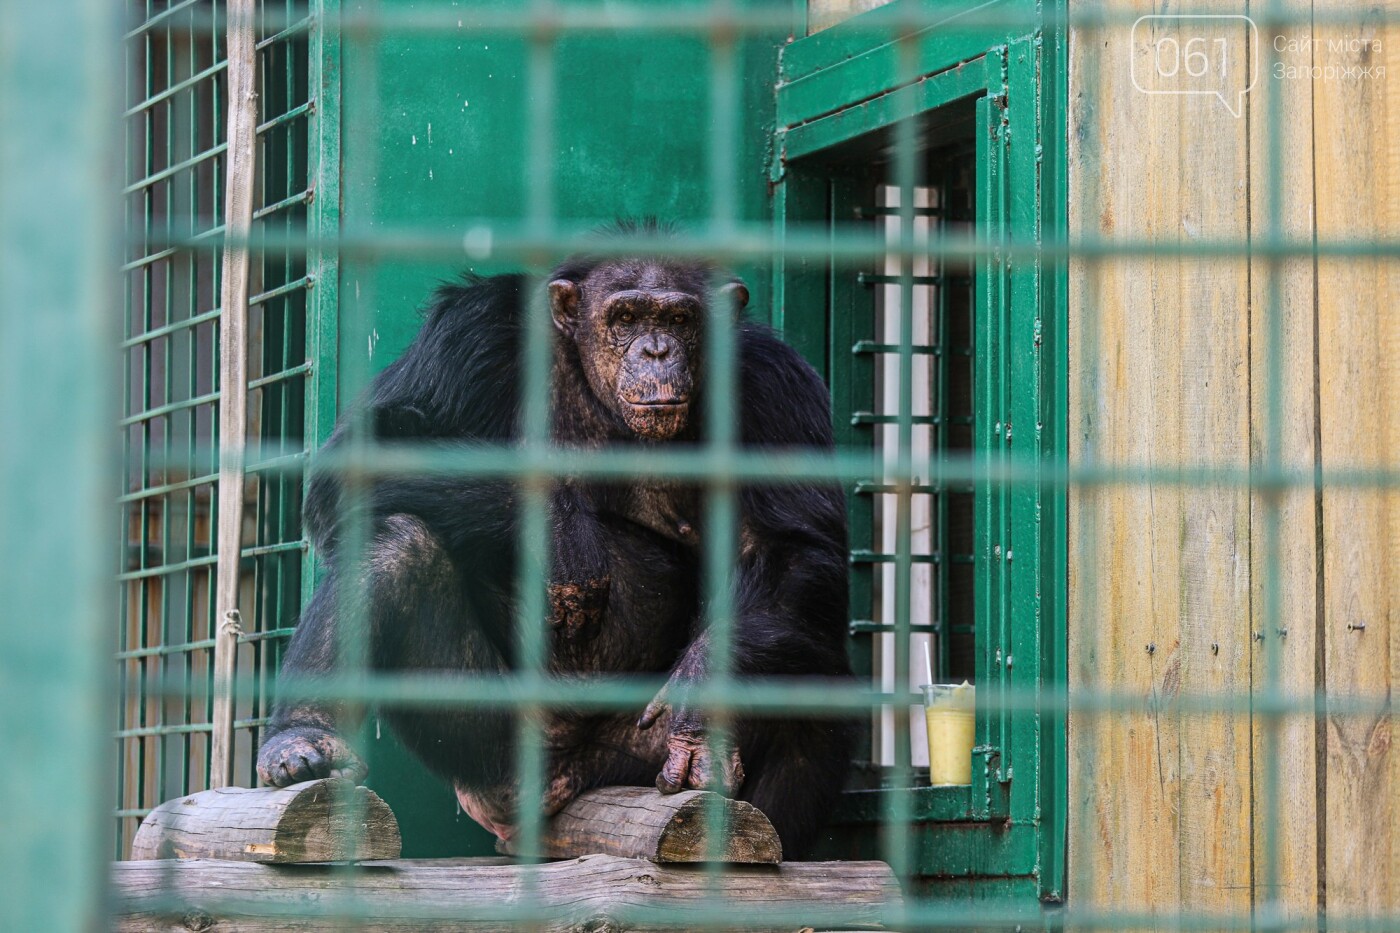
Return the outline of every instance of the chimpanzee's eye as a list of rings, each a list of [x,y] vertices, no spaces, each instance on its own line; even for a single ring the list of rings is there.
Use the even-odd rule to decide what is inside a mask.
[[[618,319],[622,324],[632,324],[635,320],[635,315],[630,311],[624,311],[619,314]]]
[[[686,324],[689,319],[687,315],[683,313],[677,313],[672,316],[672,322],[674,325],[681,326]]]

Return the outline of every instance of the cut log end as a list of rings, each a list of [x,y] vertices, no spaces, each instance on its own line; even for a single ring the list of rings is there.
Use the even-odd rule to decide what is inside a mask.
[[[668,863],[694,863],[714,860],[738,864],[776,864],[782,860],[781,843],[770,821],[761,811],[746,802],[729,799],[710,792],[688,791],[666,796],[648,787],[610,787],[592,790],[579,796],[543,826],[540,851],[533,854],[547,858],[573,858],[585,855],[603,854]],[[723,842],[712,851],[709,832],[711,806],[718,807],[723,814],[725,829]],[[498,851],[511,855],[524,855],[518,839],[498,843]]]
[[[323,779],[280,788],[219,788],[168,801],[146,816],[133,840],[132,859],[206,858],[267,863],[331,862],[397,858],[402,848],[398,823],[389,808],[374,792],[342,779]]]

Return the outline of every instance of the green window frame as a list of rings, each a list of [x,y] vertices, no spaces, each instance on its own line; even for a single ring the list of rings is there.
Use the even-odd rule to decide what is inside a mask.
[[[775,262],[775,324],[828,379],[839,445],[872,453],[873,476],[880,455],[874,423],[898,420],[872,412],[877,353],[895,359],[899,347],[877,340],[873,281],[889,281],[845,258],[840,246],[847,236],[870,236],[870,218],[887,212],[871,200],[882,173],[878,154],[903,119],[920,125],[920,145],[960,133],[971,143],[977,248],[961,255],[972,267],[972,449],[950,472],[974,481],[974,664],[979,700],[971,786],[927,786],[927,775],[911,771],[908,742],[896,738],[894,768],[872,768],[847,794],[828,848],[835,857],[883,857],[889,849],[874,830],[899,806],[914,819],[910,865],[925,893],[1056,903],[1063,899],[1066,791],[1064,719],[1038,701],[1064,691],[1067,573],[1064,492],[1040,477],[1066,454],[1065,270],[1062,262],[1001,250],[1007,243],[1035,243],[1064,229],[1063,41],[1053,28],[1013,37],[946,24],[896,39],[900,2],[790,44],[781,61],[772,174],[775,222],[784,230],[830,228],[834,250],[828,259]],[[922,627],[905,617],[892,626],[873,618],[877,567],[897,558],[874,547],[875,497],[900,493],[874,481],[848,486],[852,552],[851,653],[859,675],[875,676],[876,637],[893,630],[898,640],[921,628],[947,643],[947,613]],[[944,496],[950,481],[938,474],[907,495]],[[901,684],[911,652],[904,648],[894,677]],[[947,279],[936,277],[940,304],[949,292]],[[950,555],[936,551],[924,559],[947,565]],[[922,419],[938,428],[938,411]]]

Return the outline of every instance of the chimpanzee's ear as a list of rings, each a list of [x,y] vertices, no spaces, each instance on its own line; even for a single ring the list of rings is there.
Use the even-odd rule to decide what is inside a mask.
[[[745,309],[750,297],[748,290],[742,281],[734,279],[719,289],[720,300],[731,302],[732,310],[736,317]]]
[[[573,337],[578,322],[579,292],[577,284],[570,280],[561,278],[549,282],[548,289],[552,319],[557,329],[566,336]]]

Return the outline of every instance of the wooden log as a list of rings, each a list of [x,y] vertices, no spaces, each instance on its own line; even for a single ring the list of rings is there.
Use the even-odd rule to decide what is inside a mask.
[[[539,856],[549,858],[571,858],[594,853],[672,863],[692,863],[710,861],[707,801],[718,801],[726,816],[726,834],[717,860],[728,863],[777,864],[782,858],[781,842],[767,816],[750,804],[702,791],[687,791],[665,796],[651,787],[606,787],[583,793],[544,825]],[[498,843],[498,852],[521,856],[518,840]]]
[[[401,852],[400,830],[391,809],[373,792],[343,779],[323,779],[280,788],[219,788],[165,802],[144,818],[132,844],[132,859],[210,858],[263,863],[321,862],[396,858]]]
[[[823,862],[729,867],[718,880],[692,866],[658,865],[644,860],[600,855],[539,865],[468,866],[430,861],[394,861],[352,868],[324,865],[277,866],[213,860],[115,863],[112,875],[119,931],[273,933],[353,929],[378,933],[517,930],[525,918],[539,921],[532,929],[547,931],[695,930],[719,922],[723,928],[792,933],[808,925],[821,929],[880,929],[881,912],[900,905],[900,888],[889,867],[879,862]]]

